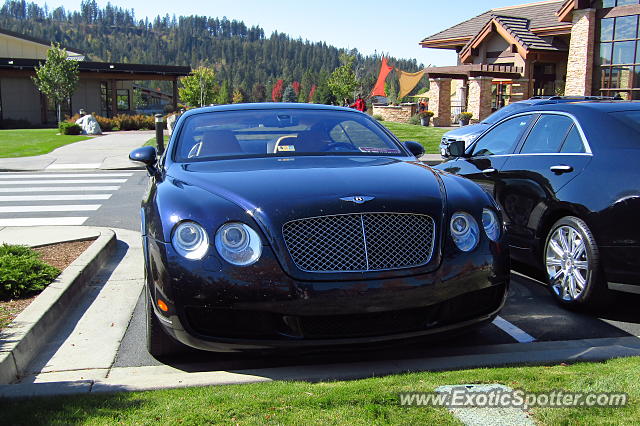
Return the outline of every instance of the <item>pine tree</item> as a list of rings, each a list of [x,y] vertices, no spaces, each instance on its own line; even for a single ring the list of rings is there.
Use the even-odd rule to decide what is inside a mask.
[[[290,84],[291,85],[288,85],[283,94],[282,98],[282,102],[286,102],[293,103],[297,102],[297,98],[294,87]]]
[[[226,104],[230,103],[231,94],[231,90],[229,84],[227,80],[224,80],[221,86],[218,97],[217,102],[219,104]]]

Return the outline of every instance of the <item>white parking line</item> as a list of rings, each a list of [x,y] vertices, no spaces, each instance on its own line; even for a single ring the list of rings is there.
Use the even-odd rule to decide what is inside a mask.
[[[520,343],[530,343],[535,341],[535,338],[513,324],[507,321],[498,315],[494,320],[493,324],[508,334]]]
[[[89,204],[87,205],[43,205],[33,206],[35,205],[27,206],[0,206],[0,213],[15,213],[38,212],[57,212],[80,211],[94,211],[99,209],[101,205],[99,204]]]
[[[66,164],[57,164],[55,163],[45,168],[48,170],[53,170],[74,169],[98,169],[102,163],[88,163]]]
[[[56,225],[63,225],[67,226],[76,225],[82,225],[89,217],[50,217],[48,218],[22,218],[0,219],[0,226],[33,226]]]
[[[8,196],[0,196],[0,202],[35,201],[68,201],[91,200],[106,200],[110,198],[112,194],[72,194],[70,195],[20,195],[16,196],[12,195]]]
[[[36,192],[69,192],[92,191],[117,191],[121,186],[81,186],[79,187],[38,187],[20,188],[16,187],[8,188],[0,188],[0,193],[13,193]]]
[[[61,179],[53,179],[49,180],[42,180],[20,181],[18,182],[14,181],[2,182],[2,185],[23,185],[46,184],[89,184],[93,183],[98,184],[105,184],[124,183],[128,179],[71,179],[67,180]]]
[[[28,174],[6,174],[0,173],[0,180],[9,179],[30,179],[37,178],[35,179],[50,178],[78,178],[101,177],[128,177],[133,176],[133,173],[78,173],[68,174],[50,173]]]

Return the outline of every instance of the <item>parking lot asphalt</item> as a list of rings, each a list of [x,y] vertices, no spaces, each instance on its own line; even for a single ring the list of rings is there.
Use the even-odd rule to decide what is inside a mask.
[[[613,308],[604,313],[593,314],[568,311],[554,302],[546,287],[530,278],[514,273],[507,302],[500,316],[504,321],[493,323],[456,337],[422,340],[364,347],[351,348],[347,350],[262,354],[224,354],[188,350],[181,357],[169,360],[167,364],[189,371],[237,370],[302,365],[438,357],[448,352],[460,354],[461,350],[471,355],[486,352],[492,345],[509,344],[526,341],[528,336],[539,342],[640,336],[640,313],[637,309],[640,296],[625,295],[617,299]],[[149,355],[144,345],[145,338],[144,319],[144,299],[140,297],[117,354],[113,367],[138,367],[163,365]]]

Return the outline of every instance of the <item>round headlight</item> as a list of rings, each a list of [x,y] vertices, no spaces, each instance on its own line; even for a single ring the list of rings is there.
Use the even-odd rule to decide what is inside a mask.
[[[485,232],[488,238],[493,241],[497,241],[500,237],[501,228],[498,217],[495,211],[488,208],[483,208],[482,221]]]
[[[262,250],[262,244],[259,235],[250,227],[242,223],[227,223],[219,228],[215,237],[215,244],[218,251],[222,258],[233,265],[242,266],[247,266],[254,263],[260,258]]]
[[[475,219],[469,214],[465,212],[457,212],[451,217],[450,228],[451,235],[457,247],[463,251],[468,252],[476,248],[479,241],[479,228]]]
[[[175,250],[182,256],[188,259],[195,260],[203,258],[206,254],[208,250],[209,241],[205,230],[200,225],[195,222],[185,221],[178,224],[174,229],[172,236],[172,244]]]

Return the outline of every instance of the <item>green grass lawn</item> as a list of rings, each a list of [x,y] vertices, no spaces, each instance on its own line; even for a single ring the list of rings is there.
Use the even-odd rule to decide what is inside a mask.
[[[72,143],[88,139],[91,137],[84,135],[75,136],[69,135],[57,135],[59,129],[17,129],[15,130],[0,130],[0,158],[7,158],[33,156],[46,154],[59,147]]]
[[[439,146],[442,136],[448,129],[434,127],[430,127],[385,121],[381,123],[385,126],[402,141],[407,141],[409,140],[421,143],[424,147],[427,154],[439,154]]]
[[[636,424],[640,416],[640,358],[628,358],[599,363],[587,363],[546,367],[522,367],[415,373],[353,381],[320,383],[282,382],[166,390],[145,392],[35,398],[15,400],[3,400],[2,418],[6,424],[157,424],[346,424],[353,425],[386,424],[459,424],[457,420],[443,407],[399,407],[397,393],[402,392],[430,392],[440,385],[479,383],[498,383],[532,392],[549,392],[556,390],[579,392],[627,392],[629,396],[628,406],[622,407],[533,408],[529,410],[538,424]]]
[[[143,146],[153,146],[157,148],[156,139],[155,135],[154,137],[148,140]],[[164,139],[165,149],[167,145],[169,140],[169,136],[168,135],[164,135]]]

